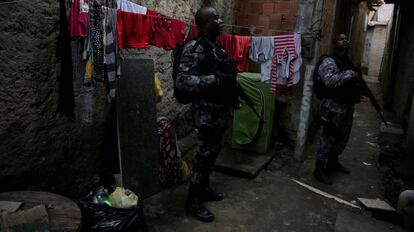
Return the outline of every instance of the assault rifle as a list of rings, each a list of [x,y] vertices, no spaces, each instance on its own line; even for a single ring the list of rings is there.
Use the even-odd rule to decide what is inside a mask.
[[[383,115],[382,110],[376,99],[367,85],[367,84],[363,78],[362,73],[360,69],[358,69],[358,76],[357,80],[359,85],[360,85],[363,95],[369,98],[372,105],[373,105],[381,119],[384,123],[387,128],[388,126],[388,124]]]

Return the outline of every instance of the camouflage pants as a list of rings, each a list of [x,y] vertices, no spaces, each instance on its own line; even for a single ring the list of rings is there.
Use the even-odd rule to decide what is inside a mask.
[[[198,128],[199,133],[197,147],[197,151],[195,156],[192,162],[191,172],[191,176],[190,180],[191,184],[198,185],[202,187],[209,187],[210,174],[215,163],[217,156],[221,150],[222,144],[222,138],[226,128],[214,127],[203,126]]]
[[[349,138],[352,126],[354,109],[349,110],[344,113],[339,113],[330,111],[326,108],[322,108],[321,113],[323,129],[320,139],[319,147],[317,151],[317,159],[320,160],[326,161],[330,158],[339,156],[345,148]]]

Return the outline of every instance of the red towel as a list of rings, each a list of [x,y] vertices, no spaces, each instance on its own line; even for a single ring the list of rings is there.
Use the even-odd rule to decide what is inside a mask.
[[[184,42],[185,32],[185,28],[186,26],[184,21],[176,20],[161,14],[157,12],[152,10],[148,10],[147,15],[149,16],[150,24],[150,44],[168,51],[173,49],[180,43]]]
[[[247,71],[248,71],[250,62],[249,59],[249,53],[251,36],[242,36],[227,34],[222,34],[224,35],[220,35],[217,39],[218,43],[222,46],[231,59],[235,61],[238,71],[242,72]]]
[[[117,28],[118,44],[119,48],[147,48],[149,44],[149,32],[150,24],[149,17],[145,15],[121,11],[117,11]]]

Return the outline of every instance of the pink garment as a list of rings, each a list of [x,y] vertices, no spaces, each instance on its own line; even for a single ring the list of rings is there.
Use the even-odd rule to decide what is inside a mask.
[[[295,38],[294,34],[289,34],[285,35],[274,36],[275,49],[274,52],[274,58],[272,62],[272,67],[270,85],[270,94],[277,94],[277,85],[289,87],[293,85],[294,81],[293,82],[293,77],[295,69],[295,60],[299,57],[296,51]],[[289,71],[285,72],[278,70],[278,67],[284,69],[286,64]]]
[[[69,15],[69,33],[71,37],[85,37],[87,36],[88,26],[88,8],[86,7],[88,4],[88,0],[73,0],[72,3]]]

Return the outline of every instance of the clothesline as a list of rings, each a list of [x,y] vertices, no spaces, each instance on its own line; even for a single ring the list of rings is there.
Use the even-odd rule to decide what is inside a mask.
[[[297,32],[285,30],[271,29],[267,29],[266,27],[260,26],[253,26],[255,25],[249,26],[243,26],[232,24],[222,24],[227,27],[240,28],[245,28],[249,29],[253,27],[256,28],[266,29],[274,32],[289,33],[295,33],[302,34],[299,32]],[[182,21],[188,25],[192,25],[194,24],[191,20],[191,22],[185,20],[173,18],[169,16],[163,15],[143,15],[144,16],[152,18],[167,18],[169,19]],[[109,8],[111,7],[107,7],[105,8]],[[104,7],[106,6],[101,6]]]
[[[249,26],[243,26],[231,24],[224,24],[224,26],[226,26],[238,28],[242,28],[251,29],[251,28],[255,29],[257,28],[269,30],[275,32],[291,33],[295,33],[302,34],[299,32],[290,31],[286,30],[270,29],[267,28],[262,26],[257,26],[253,25]]]
[[[88,0],[96,2],[89,12],[93,20],[91,27],[93,33],[89,35],[91,40],[86,48],[87,58],[85,77],[85,83],[91,83],[105,78],[101,75],[108,75],[103,72],[105,66],[112,67],[112,63],[108,64],[105,60],[117,60],[105,58],[114,53],[105,53],[105,51],[120,51],[116,49],[131,48],[142,49],[151,45],[168,50],[174,49],[176,45],[183,42],[191,36],[197,36],[197,30],[194,24],[194,20],[184,20],[171,17],[143,6],[134,7],[122,5],[108,7],[95,0]],[[226,34],[219,38],[219,42],[230,58],[234,60],[239,71],[248,71],[250,60],[261,64],[261,81],[270,84],[270,94],[283,94],[300,81],[300,68],[302,63],[301,54],[301,34],[286,30],[268,29],[270,31],[284,32],[269,36],[238,36]],[[245,26],[230,24],[223,25],[229,27],[255,29],[255,26]],[[111,84],[109,76],[107,85],[114,88],[107,92],[108,96],[116,91],[116,85]],[[101,14],[106,12],[109,16],[104,22],[104,29],[100,23]],[[117,33],[117,44],[108,40],[111,33]],[[152,18],[159,18],[161,22],[152,22]],[[186,26],[190,26],[187,36],[185,30]],[[116,26],[110,21],[116,19]],[[107,49],[108,46],[116,46],[112,49]],[[103,37],[103,45],[99,39]],[[118,69],[114,70],[110,73],[116,73]],[[261,25],[256,28],[265,28]],[[77,8],[73,6],[74,12]]]

